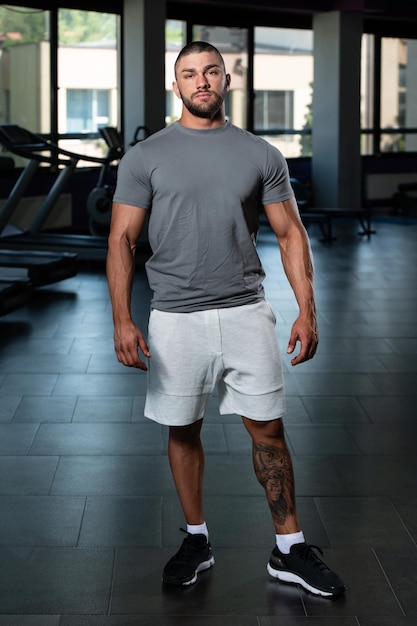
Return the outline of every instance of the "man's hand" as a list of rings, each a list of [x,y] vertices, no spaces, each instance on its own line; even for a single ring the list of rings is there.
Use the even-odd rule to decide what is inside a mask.
[[[146,358],[150,358],[151,356],[147,343],[140,329],[132,322],[129,326],[126,325],[116,331],[115,329],[114,341],[115,351],[119,362],[128,367],[134,367],[147,372],[147,366],[144,361],[142,361],[139,355],[139,349]]]
[[[300,342],[300,352],[290,361],[293,366],[311,359],[315,355],[317,348],[319,339],[317,323],[314,317],[304,318],[298,317],[293,324],[287,350],[287,354],[292,354],[296,348],[297,342]]]

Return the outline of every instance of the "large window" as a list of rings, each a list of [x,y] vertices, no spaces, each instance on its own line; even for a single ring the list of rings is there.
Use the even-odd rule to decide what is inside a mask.
[[[417,151],[417,40],[382,37],[366,34],[362,39],[361,119],[362,133],[361,150],[363,154]]]
[[[119,92],[118,15],[109,13],[67,9],[48,11],[8,5],[0,5],[0,30],[2,37],[0,52],[0,124],[17,124],[32,132],[47,135],[58,141],[62,147],[92,156],[102,156],[107,149],[97,135],[100,126],[119,124]],[[53,33],[57,33],[57,48],[53,47]]]
[[[417,134],[409,132],[412,128],[417,131],[417,109],[416,105],[417,83],[417,40],[390,38],[383,38],[381,44],[381,152],[409,151],[417,149]]]
[[[361,101],[360,105],[362,134],[361,135],[361,153],[366,155],[372,154],[374,147],[374,135],[372,131],[375,119],[374,112],[375,82],[375,39],[373,35],[369,34],[362,35],[361,54]]]
[[[49,38],[50,15],[48,11],[5,5],[0,5],[0,30],[2,34],[2,40],[0,50],[0,124],[17,124],[36,133],[49,133],[51,129],[50,84],[50,43]]]
[[[165,119],[167,126],[175,121],[180,117],[181,109],[181,105],[174,93],[172,87],[172,83],[175,79],[174,72],[174,66],[175,60],[179,52],[186,43],[186,23],[179,20],[167,20],[166,24],[165,35],[166,52],[165,65],[166,112]]]
[[[307,30],[255,27],[254,84],[255,101],[254,106],[254,131],[281,149],[286,157],[296,157],[304,155],[311,155],[311,115],[313,72],[313,36],[311,31]]]
[[[119,126],[118,102],[119,84],[118,57],[117,16],[112,14],[68,9],[59,9],[58,14],[58,123],[60,135],[84,135],[86,139],[79,137],[63,139],[59,142],[65,148],[85,154],[103,156],[104,144],[94,136],[102,126]]]
[[[259,129],[276,131],[276,129],[293,129],[294,105],[294,91],[265,90],[267,91],[255,91],[254,114],[255,129]]]
[[[66,124],[68,133],[84,133],[98,130],[99,128],[110,124],[110,113],[111,91],[102,89],[68,89],[66,93],[67,97],[66,108]]]

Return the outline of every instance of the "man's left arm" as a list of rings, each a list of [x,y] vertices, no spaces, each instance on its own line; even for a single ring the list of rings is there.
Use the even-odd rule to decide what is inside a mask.
[[[299,353],[290,361],[293,366],[313,358],[316,352],[318,343],[318,331],[314,287],[314,270],[312,254],[309,239],[301,220],[295,198],[291,198],[281,202],[264,205],[264,210],[273,231],[276,235],[280,250],[284,270],[295,295],[299,308],[299,315],[293,324],[287,350],[287,354],[292,354],[296,348],[296,343],[300,343]]]

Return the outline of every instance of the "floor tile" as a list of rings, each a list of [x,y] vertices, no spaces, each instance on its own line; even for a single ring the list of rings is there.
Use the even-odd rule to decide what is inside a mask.
[[[385,374],[369,374],[372,383],[378,391],[376,394],[363,394],[366,395],[381,395],[388,396],[392,395],[397,396],[417,396],[417,387],[415,383],[416,375],[408,373],[389,373]]]
[[[21,401],[21,396],[17,396],[9,395],[11,396],[6,396],[2,398],[0,405],[0,422],[11,422],[18,406]],[[1,376],[0,378],[0,385],[1,383]]]
[[[36,456],[51,455],[117,455],[158,454],[162,452],[161,429],[159,425],[150,423],[143,424],[89,423],[55,424],[41,424],[31,447],[31,454]]]
[[[374,496],[384,496],[391,497],[400,489],[402,494],[415,493],[416,485],[417,460],[416,456],[379,456],[357,455],[352,457],[338,456],[332,457],[332,461],[338,476],[344,484],[346,490],[349,495]]]
[[[76,401],[76,397],[38,396],[25,396],[21,401],[15,412],[13,422],[33,422],[37,423],[46,422],[69,422],[71,421]]]
[[[156,496],[128,497],[88,497],[79,538],[79,546],[103,546],[107,547],[114,546],[158,547],[162,546],[161,529],[161,497]]]
[[[21,354],[25,355],[32,354],[38,355],[43,353],[50,354],[69,354],[73,342],[72,338],[63,339],[59,337],[48,338],[46,342],[44,338],[35,338],[24,336],[16,337],[7,345],[1,345],[1,353],[5,356],[14,356],[17,354]]]
[[[396,423],[395,431],[392,427],[392,424],[352,424],[346,426],[352,437],[363,454],[370,455],[411,455],[415,454],[415,442],[417,438],[417,425],[404,422]]]
[[[294,375],[294,381],[298,394],[308,396],[321,396],[325,395],[332,396],[362,396],[379,395],[378,389],[372,380],[378,376],[385,376],[384,374],[357,374],[353,373],[337,374],[323,374],[319,373],[315,374],[313,371],[310,373],[298,373]],[[388,373],[386,376],[392,376]]]
[[[319,455],[328,454],[360,454],[359,448],[345,426],[332,424],[324,425],[319,424],[303,425],[294,424],[287,427],[286,431],[296,454],[305,454],[310,455],[315,454]]]
[[[314,358],[314,373],[357,373],[361,372],[366,373],[374,373],[391,371],[389,367],[385,364],[380,355],[358,354],[349,354],[339,353],[334,351],[333,353],[326,353],[322,354],[319,352]],[[298,371],[301,372],[308,371],[311,367],[311,363],[307,362],[304,364],[300,364]]]
[[[0,615],[0,626],[60,626],[60,617],[51,615]]]
[[[0,555],[2,566],[0,573],[0,605],[3,613],[40,614],[53,614],[79,613],[102,614],[108,612],[110,587],[113,574],[114,554],[112,549],[87,549],[58,547],[48,548],[10,548],[0,547]]]
[[[379,358],[389,372],[400,373],[417,373],[417,353],[405,353],[399,354],[391,354],[379,355]]]
[[[413,549],[414,545],[412,538],[406,527],[401,527],[397,510],[389,498],[373,497],[352,498],[346,497],[341,498],[333,497],[331,498],[315,498],[314,501],[332,546],[341,547],[352,547],[356,548],[365,547],[376,548],[388,546]]]
[[[28,454],[33,441],[38,429],[38,424],[6,424],[0,423],[0,455],[11,456],[24,455]]]
[[[166,457],[138,456],[70,456],[61,458],[51,488],[51,495],[89,495],[102,496],[106,495],[123,496],[136,496],[158,494],[162,495],[174,492],[173,482]]]
[[[376,397],[363,397],[359,399],[360,406],[363,406],[371,421],[375,423],[382,422],[386,423],[415,422],[416,414],[416,401],[415,396],[378,396]]]
[[[79,497],[64,498],[32,496],[0,496],[0,534],[2,545],[13,546],[73,546],[77,545],[78,538],[85,505],[85,498]]]
[[[390,546],[376,549],[376,555],[391,585],[401,607],[405,615],[417,618],[417,600],[415,592],[417,581],[417,548],[410,549],[396,549]]]
[[[303,396],[301,399],[312,422],[319,424],[369,422],[369,418],[365,410],[362,405],[363,403],[356,398],[348,396],[334,397],[323,396],[321,397],[311,397]]]
[[[308,620],[304,617],[287,617],[289,616],[279,617],[261,616],[259,619],[259,626],[336,626],[359,626],[356,617],[340,617],[336,618],[332,616],[328,617],[319,616],[317,617],[308,616]]]
[[[46,396],[51,394],[56,384],[57,378],[57,374],[38,374],[34,373],[30,374],[10,374],[6,375],[0,385],[0,397],[12,395],[33,395]]]
[[[416,617],[410,616],[409,617],[400,615],[392,616],[394,615],[385,616],[363,615],[361,614],[357,617],[359,626],[415,626],[417,623]]]
[[[393,495],[392,501],[404,527],[412,538],[416,546],[417,544],[417,493],[414,491],[407,494],[403,494]]]
[[[64,396],[64,395],[75,396],[92,396],[94,395],[102,397],[108,396],[127,395],[131,396],[136,395],[145,390],[146,382],[146,376],[142,373],[125,367],[122,373],[108,374],[63,374],[59,375],[53,390],[53,395]],[[0,396],[2,392],[3,386],[0,386]]]
[[[61,618],[59,626],[196,626],[196,616],[185,616],[181,615],[175,616],[138,615],[132,616],[118,616],[103,616],[99,618],[94,616],[74,616]],[[198,620],[198,626],[258,626],[258,619],[255,617],[235,615],[231,616],[211,616],[199,615]]]
[[[82,372],[86,372],[89,361],[89,356],[75,355],[47,354],[43,353],[38,355],[32,354],[29,360],[27,354],[5,357],[0,364],[0,371],[6,371],[10,373],[48,374],[49,373],[55,374],[59,372],[77,373]]]
[[[106,422],[131,422],[133,398],[130,396],[100,397],[94,396],[81,396],[76,399],[76,403],[72,418],[72,422],[88,422],[90,423],[97,422],[101,423]]]
[[[23,457],[9,456],[7,457],[0,457],[0,495],[47,495],[50,489],[55,474],[58,461],[58,457]]]
[[[300,455],[294,455],[292,459],[294,468],[296,491],[297,496],[336,496],[345,495],[347,492],[344,482],[338,475],[335,469],[334,458],[317,454],[308,455],[304,454]]]

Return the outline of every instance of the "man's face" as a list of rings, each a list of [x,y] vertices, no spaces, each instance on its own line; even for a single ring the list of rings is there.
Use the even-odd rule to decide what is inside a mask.
[[[212,118],[221,110],[230,82],[230,76],[226,74],[221,58],[215,52],[204,52],[183,56],[176,65],[176,80],[173,84],[174,91],[178,97],[182,99],[184,105],[193,116],[204,118]]]

